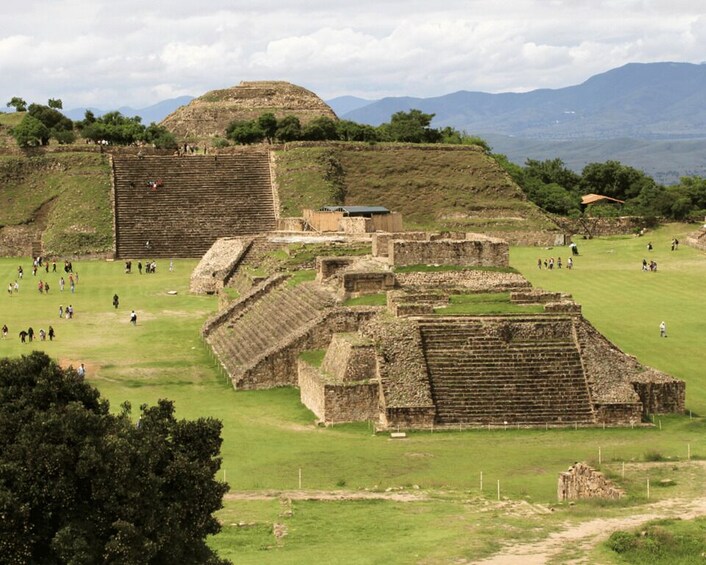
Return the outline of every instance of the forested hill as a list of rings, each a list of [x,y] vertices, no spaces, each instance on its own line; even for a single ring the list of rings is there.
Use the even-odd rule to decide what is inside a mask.
[[[363,123],[377,125],[387,120],[392,113],[413,108],[435,114],[434,127],[451,126],[480,136],[487,133],[547,140],[554,140],[630,138],[648,140],[706,139],[706,106],[703,102],[706,88],[706,64],[672,63],[632,63],[592,77],[579,85],[558,89],[544,89],[523,93],[490,93],[462,91],[433,98],[385,98],[344,113],[341,117]],[[330,102],[336,111],[336,100]]]

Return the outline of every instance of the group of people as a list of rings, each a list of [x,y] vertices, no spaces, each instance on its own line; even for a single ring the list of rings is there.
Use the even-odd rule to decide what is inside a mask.
[[[648,262],[646,258],[643,258],[642,265],[642,271],[649,272],[656,272],[657,270],[657,262],[653,260],[651,260]]]
[[[35,330],[30,326],[27,330],[23,329],[19,332],[19,336],[22,343],[33,342],[35,337]],[[52,342],[56,334],[54,328],[50,325],[47,331],[40,329],[37,335],[40,341],[45,341],[48,336]],[[2,338],[6,339],[9,329],[5,323],[2,328]]]
[[[555,261],[553,257],[549,258],[545,258],[543,261],[542,258],[538,258],[537,263],[538,268],[542,269],[543,266],[546,269],[553,270],[555,266],[559,269],[563,267],[561,256]],[[566,268],[570,270],[573,268],[573,258],[569,257],[566,263]]]
[[[145,273],[150,274],[156,273],[156,269],[157,267],[156,263],[153,259],[152,261],[147,261],[144,266]],[[132,274],[132,260],[128,260],[124,262],[125,268],[125,274]],[[137,264],[138,273],[142,275],[143,267],[143,263],[139,260]]]
[[[58,310],[59,314],[59,318],[62,319],[65,317],[67,319],[73,319],[74,314],[74,310],[72,305],[70,304],[66,307],[65,311],[62,305],[60,305]]]

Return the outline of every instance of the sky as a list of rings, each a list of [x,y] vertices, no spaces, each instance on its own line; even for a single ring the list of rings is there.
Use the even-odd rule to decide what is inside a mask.
[[[387,96],[432,97],[462,90],[493,92],[522,92],[540,88],[558,88],[581,83],[591,76],[631,62],[703,62],[706,51],[706,13],[700,0],[307,0],[24,0],[0,4],[0,106],[17,95],[29,102],[45,103],[50,98],[61,98],[65,109],[89,106],[107,110],[125,106],[139,108],[182,95],[198,96],[210,90],[233,86],[244,80],[285,80],[307,88],[326,100],[347,94],[373,100]]]

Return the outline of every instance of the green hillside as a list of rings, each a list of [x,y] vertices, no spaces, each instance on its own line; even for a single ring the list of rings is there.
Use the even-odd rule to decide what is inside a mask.
[[[524,195],[492,158],[476,147],[420,146],[385,144],[372,145],[348,143],[295,147],[277,152],[277,179],[283,216],[299,216],[303,208],[317,208],[325,204],[380,205],[403,214],[405,229],[476,231],[499,233],[510,231],[532,231],[556,227]]]
[[[91,153],[69,152],[29,157],[0,156],[0,227],[25,226],[34,231],[34,237],[41,237],[45,254],[54,255],[99,253],[111,250],[113,245],[110,170],[109,161],[103,156]]]
[[[11,137],[10,130],[18,125],[21,121],[25,114],[26,113],[15,113],[17,112],[8,113],[0,112],[0,149],[9,148],[16,148],[17,146],[15,140]]]

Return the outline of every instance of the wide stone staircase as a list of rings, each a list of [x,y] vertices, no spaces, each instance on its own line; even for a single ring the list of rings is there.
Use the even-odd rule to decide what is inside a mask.
[[[236,310],[231,316],[209,330],[206,338],[222,364],[234,380],[235,387],[239,387],[241,378],[244,373],[268,356],[280,350],[294,340],[335,303],[334,295],[316,283],[302,283],[296,286],[291,286],[284,279],[266,292],[249,301],[243,309]],[[243,385],[248,388],[261,388],[296,383],[296,375],[274,375],[271,382]]]
[[[568,316],[499,317],[420,318],[420,332],[439,424],[502,425],[543,425],[592,424],[595,419],[581,358],[574,336],[572,319]]]
[[[116,253],[118,258],[157,257],[201,257],[219,237],[235,237],[266,232],[274,229],[276,222],[268,154],[264,151],[252,151],[233,155],[178,156],[113,156],[113,166],[115,197]]]

